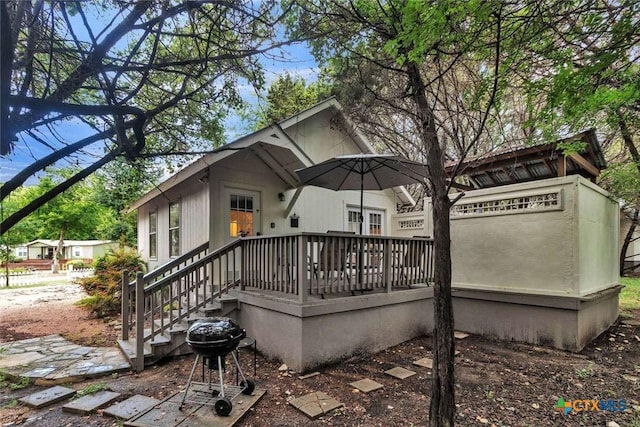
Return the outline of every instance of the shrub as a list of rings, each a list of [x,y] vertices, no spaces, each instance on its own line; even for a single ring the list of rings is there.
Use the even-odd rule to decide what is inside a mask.
[[[78,259],[74,259],[76,260],[68,260],[65,265],[68,269],[70,265],[72,265],[74,269],[92,268],[91,267],[91,265],[82,260]]]
[[[97,259],[95,263],[95,272],[94,276],[80,279],[79,282],[90,296],[81,300],[78,304],[90,308],[93,314],[99,317],[107,316],[119,313],[121,301],[122,272],[127,271],[133,276],[138,272],[144,272],[144,262],[136,251],[128,249],[118,249],[109,252],[104,256]]]

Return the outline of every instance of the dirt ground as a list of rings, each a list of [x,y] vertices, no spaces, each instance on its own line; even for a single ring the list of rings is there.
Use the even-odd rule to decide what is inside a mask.
[[[635,312],[633,318],[618,323],[578,354],[517,343],[499,341],[472,335],[456,342],[456,400],[457,404],[456,425],[463,426],[604,426],[611,420],[622,426],[640,426],[640,312]],[[302,380],[297,373],[279,370],[280,362],[267,360],[258,355],[257,374],[253,375],[250,355],[243,350],[242,359],[246,373],[255,379],[258,387],[267,389],[267,393],[238,424],[245,427],[326,425],[335,426],[422,426],[427,424],[431,379],[429,369],[412,366],[412,360],[431,356],[431,339],[426,335],[370,356],[355,357],[338,364],[318,369],[319,375]],[[77,296],[64,299],[41,301],[35,305],[8,309],[0,304],[0,342],[58,333],[77,343],[107,345],[113,343],[117,334],[111,322],[91,318],[85,310],[72,304]],[[182,356],[150,368],[139,374],[122,374],[71,385],[78,390],[94,383],[103,383],[112,390],[128,396],[139,393],[162,399],[184,387],[194,356]],[[43,410],[33,410],[17,405],[15,399],[39,390],[36,386],[13,390],[6,386],[0,388],[0,426],[26,425],[37,426],[117,426],[121,424],[97,414],[86,417],[61,412],[62,403]],[[343,403],[344,407],[312,421],[287,404],[289,400],[314,391],[323,391]],[[561,396],[565,401],[600,400],[627,407],[625,411],[572,411],[567,416],[553,409]],[[382,384],[384,388],[368,394],[357,392],[348,383],[367,377]],[[399,365],[418,373],[402,382],[386,375],[383,371]],[[6,300],[8,294],[2,289],[0,300]]]

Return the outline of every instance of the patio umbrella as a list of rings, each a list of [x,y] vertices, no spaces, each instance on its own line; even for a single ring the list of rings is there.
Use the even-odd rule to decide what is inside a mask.
[[[364,190],[381,190],[423,181],[426,175],[426,165],[397,156],[381,154],[359,154],[339,156],[303,169],[296,170],[302,185],[311,185],[331,189],[335,191],[344,190],[360,190],[360,235],[363,231],[363,198]]]

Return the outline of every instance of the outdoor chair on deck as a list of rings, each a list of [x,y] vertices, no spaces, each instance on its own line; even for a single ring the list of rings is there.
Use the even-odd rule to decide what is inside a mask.
[[[317,262],[311,262],[313,275],[316,280],[322,279],[326,280],[330,278],[329,273],[333,276],[334,272],[337,273],[337,280],[344,278],[350,286],[351,285],[350,274],[347,272],[348,262],[352,252],[351,244],[343,242],[338,239],[333,239],[329,238],[322,246],[320,250]],[[355,232],[328,231],[327,234],[355,235]],[[319,291],[321,298],[324,298],[324,293]]]
[[[409,287],[420,279],[424,279],[424,283],[428,284],[428,278],[426,277],[425,266],[425,245],[410,245],[407,248],[403,256],[399,266],[400,272],[400,280],[406,280]],[[424,237],[422,236],[413,236],[416,237]]]

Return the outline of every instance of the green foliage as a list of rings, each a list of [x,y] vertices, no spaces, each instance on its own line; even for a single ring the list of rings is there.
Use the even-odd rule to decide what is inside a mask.
[[[619,297],[619,303],[621,311],[624,315],[632,316],[633,311],[640,310],[640,277],[622,277],[620,280],[621,284],[624,286]]]
[[[579,379],[585,379],[593,376],[595,372],[594,373],[593,366],[593,362],[590,361],[586,367],[579,369],[576,370],[576,373]]]
[[[78,390],[77,391],[76,396],[79,397],[85,396],[97,393],[101,391],[110,390],[110,386],[106,383],[101,381],[96,383],[90,384]]]
[[[320,81],[306,85],[302,78],[294,78],[288,72],[283,75],[279,76],[268,89],[266,110],[260,110],[254,114],[258,117],[255,125],[255,129],[260,129],[274,122],[278,122],[310,107],[322,100],[330,96],[330,88],[327,84]]]
[[[601,185],[613,193],[618,197],[624,200],[627,206],[633,206],[640,207],[640,172],[637,164],[630,161],[611,164],[601,175]]]
[[[91,265],[86,263],[85,261],[77,259],[71,259],[73,260],[68,260],[65,265],[66,265],[67,269],[69,266],[73,266],[74,269],[85,268],[91,268]]]
[[[1,405],[0,409],[12,409],[17,407],[18,405],[18,400],[15,398],[13,398],[8,401],[2,406]]]
[[[0,390],[6,388],[13,390],[20,390],[25,388],[31,385],[31,379],[27,377],[21,377],[17,378],[0,373]]]
[[[106,207],[101,205],[94,197],[94,186],[89,182],[85,181],[75,185],[34,212],[2,236],[5,241],[12,245],[28,242],[39,238],[46,239],[58,239],[64,229],[64,239],[70,239],[85,240],[102,238],[96,232],[98,225],[107,220],[113,213]],[[74,173],[75,169],[50,169],[36,186],[23,187],[11,193],[9,197],[3,201],[4,213],[6,217],[47,192]]]
[[[124,245],[136,247],[137,237],[137,216],[135,212],[126,213],[125,209],[145,193],[148,189],[159,181],[161,174],[160,168],[151,162],[139,160],[135,162],[131,162],[124,159],[116,159],[97,172],[91,179],[93,191],[93,196],[100,205],[109,208],[111,214],[98,224],[96,234],[102,236],[102,238],[120,242]]]
[[[78,305],[89,307],[96,316],[101,317],[112,315],[119,312],[121,304],[122,275],[124,271],[128,271],[132,275],[145,270],[143,261],[137,252],[129,249],[122,248],[117,250],[112,251],[104,256],[97,259],[95,263],[95,273],[93,277],[83,278],[79,282],[90,296],[79,301]]]

